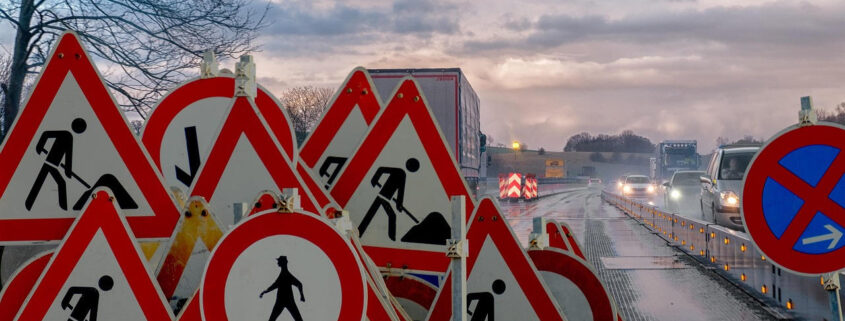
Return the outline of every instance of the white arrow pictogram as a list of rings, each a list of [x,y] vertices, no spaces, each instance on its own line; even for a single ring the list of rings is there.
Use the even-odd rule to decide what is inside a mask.
[[[825,227],[830,233],[802,239],[802,243],[805,245],[831,240],[830,244],[827,249],[833,249],[837,245],[843,234],[842,232],[830,224],[826,224]]]

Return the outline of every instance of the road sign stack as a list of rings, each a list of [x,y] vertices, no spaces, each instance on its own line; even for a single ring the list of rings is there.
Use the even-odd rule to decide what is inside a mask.
[[[74,32],[65,32],[57,42],[33,90],[0,150],[0,172],[0,245],[54,243],[57,249],[39,254],[20,266],[0,295],[0,320],[236,320],[290,318],[297,320],[448,320],[453,296],[463,298],[473,319],[496,315],[501,319],[562,320],[570,313],[554,294],[565,290],[559,279],[569,279],[589,294],[602,284],[561,231],[555,244],[570,244],[567,248],[524,251],[493,199],[474,201],[422,92],[412,77],[404,78],[383,105],[365,68],[355,68],[336,93],[319,124],[300,149],[296,148],[291,123],[281,103],[255,81],[255,66],[250,57],[242,57],[234,73],[219,71],[212,56],[206,56],[200,77],[181,84],[164,97],[151,114],[140,139],[135,137]],[[537,198],[537,178],[527,177],[523,194],[522,175],[513,173],[500,177],[500,198]],[[615,306],[605,296],[587,297],[595,320],[615,314]],[[465,260],[468,274],[450,273],[449,266],[455,260]],[[465,288],[452,289],[451,275],[467,275]],[[466,222],[468,231],[465,236],[451,226]],[[545,274],[557,274],[552,283]],[[571,270],[573,264],[586,268]]]

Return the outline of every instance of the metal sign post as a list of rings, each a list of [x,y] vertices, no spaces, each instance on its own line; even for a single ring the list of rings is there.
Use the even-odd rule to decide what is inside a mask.
[[[453,294],[452,295],[452,311],[453,321],[465,321],[467,308],[466,301],[466,259],[467,255],[466,224],[465,218],[466,214],[466,200],[465,196],[451,196],[452,207],[451,238],[447,243],[447,256],[451,258],[450,266],[452,275],[451,282]]]

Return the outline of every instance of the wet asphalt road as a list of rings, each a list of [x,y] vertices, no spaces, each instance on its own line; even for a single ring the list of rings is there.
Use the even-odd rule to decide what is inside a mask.
[[[683,253],[667,245],[665,241],[602,200],[599,188],[587,188],[546,197],[535,202],[501,203],[501,207],[522,245],[527,245],[533,217],[541,217],[567,223],[584,249],[585,255],[594,266],[616,300],[619,311],[624,320],[768,320],[773,319],[759,302]]]

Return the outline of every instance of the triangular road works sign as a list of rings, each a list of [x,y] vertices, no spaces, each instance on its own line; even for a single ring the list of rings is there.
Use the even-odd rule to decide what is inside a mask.
[[[173,320],[173,314],[165,302],[161,291],[147,269],[140,249],[123,216],[118,213],[112,197],[106,191],[98,190],[61,244],[56,250],[26,301],[16,320],[83,320],[87,319],[114,320]]]
[[[235,97],[235,78],[232,74],[190,80],[182,84],[166,95],[152,111],[144,127],[142,141],[157,167],[161,172],[168,186],[175,186],[183,190],[189,190],[195,180],[200,166],[206,161],[210,147],[221,124],[225,119]],[[296,156],[291,123],[281,103],[264,88],[258,85],[255,105],[285,153],[290,159],[295,160]]]
[[[494,201],[488,197],[480,201],[468,225],[467,240],[469,246],[467,260],[467,319],[479,318],[484,320],[493,316],[498,320],[564,320],[561,310],[539,273],[518,241]],[[430,313],[426,320],[433,321],[447,321],[451,319],[452,308],[451,273],[440,290]]]
[[[313,174],[316,181],[327,190],[331,189],[342,169],[366,135],[368,129],[382,108],[382,104],[368,72],[362,67],[357,67],[349,75],[344,82],[336,92],[329,106],[314,130],[306,139],[300,151],[300,162]]]
[[[250,203],[261,191],[270,190],[280,194],[284,188],[297,188],[302,208],[307,211],[320,214],[322,210],[303,180],[310,180],[310,176],[301,177],[294,169],[293,163],[282,150],[274,136],[270,134],[265,121],[260,117],[251,99],[244,97],[237,97],[216,136],[216,140],[212,144],[206,162],[200,167],[197,180],[188,195],[204,197],[208,202],[210,211],[214,213],[225,227],[235,223],[233,203]],[[318,188],[314,193],[323,193]]]
[[[200,197],[193,197],[188,201],[182,214],[182,218],[169,242],[165,246],[166,253],[164,259],[157,269],[156,278],[166,298],[170,300],[178,300],[190,298],[199,286],[205,265],[211,252],[223,235],[223,230],[213,214],[208,208],[207,203]]]
[[[445,273],[449,261],[443,254],[445,245],[451,234],[451,196],[463,196],[467,198],[467,213],[471,212],[473,205],[468,188],[460,174],[455,161],[415,81],[409,78],[402,80],[390,102],[370,128],[365,138],[340,174],[330,193],[340,206],[349,212],[352,223],[358,230],[364,249],[378,266],[404,267],[409,270]]]
[[[65,32],[58,40],[30,96],[11,129],[0,150],[0,194],[0,244],[52,241],[61,240],[95,189],[99,187],[107,187],[117,200],[117,205],[126,216],[134,235],[140,238],[166,238],[172,231],[179,217],[178,210],[163,184],[161,176],[131,130],[74,32]]]

